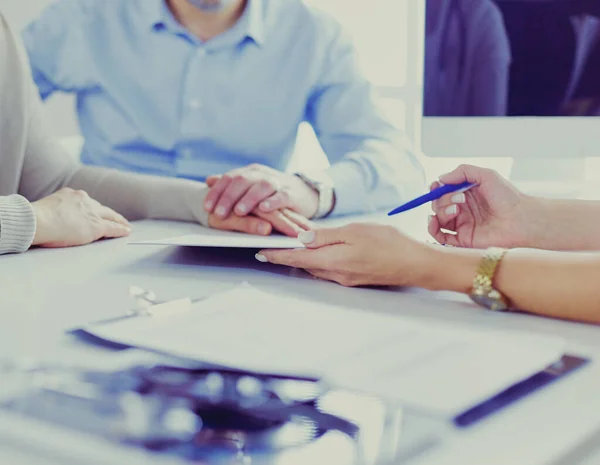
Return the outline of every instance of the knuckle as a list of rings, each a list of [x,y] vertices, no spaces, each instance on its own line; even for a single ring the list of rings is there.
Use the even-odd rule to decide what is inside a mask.
[[[233,176],[231,180],[232,182],[237,184],[246,183],[248,182],[247,176],[243,174],[238,174],[234,176]]]
[[[273,190],[274,188],[274,184],[273,182],[269,180],[264,179],[262,180],[261,180],[257,183],[258,187],[262,190]]]
[[[228,174],[224,174],[219,180],[218,182],[221,184],[226,184],[232,181],[232,175]]]
[[[229,208],[235,203],[235,198],[233,194],[226,192],[221,196],[219,203],[218,204],[220,207]]]

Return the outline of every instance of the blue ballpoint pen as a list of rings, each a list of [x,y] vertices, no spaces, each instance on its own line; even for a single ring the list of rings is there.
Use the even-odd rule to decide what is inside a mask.
[[[388,216],[395,215],[415,208],[427,203],[438,199],[449,193],[459,193],[464,192],[476,186],[476,183],[465,182],[458,184],[447,184],[434,189],[428,193],[404,204],[389,212]]]

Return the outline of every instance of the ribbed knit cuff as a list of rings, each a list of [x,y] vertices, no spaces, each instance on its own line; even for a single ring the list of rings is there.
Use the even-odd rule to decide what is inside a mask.
[[[12,195],[10,196],[0,196],[0,254],[25,252],[31,246],[36,232],[36,219],[35,214],[31,205],[25,198],[19,195]]]

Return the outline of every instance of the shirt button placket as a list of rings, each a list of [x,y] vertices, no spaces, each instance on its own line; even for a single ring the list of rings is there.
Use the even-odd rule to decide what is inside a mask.
[[[187,75],[185,77],[182,100],[184,105],[182,117],[181,130],[184,140],[188,141],[198,136],[202,126],[200,110],[203,106],[202,100],[199,94],[202,87],[201,83],[203,71],[203,64],[208,52],[203,48],[198,48],[190,64]],[[194,153],[194,147],[189,145],[182,148],[181,154],[182,160],[192,160]]]

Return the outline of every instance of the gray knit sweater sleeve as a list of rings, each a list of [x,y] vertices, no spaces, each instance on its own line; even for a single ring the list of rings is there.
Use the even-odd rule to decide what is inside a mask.
[[[36,229],[36,219],[30,203],[23,197],[19,195],[0,196],[0,254],[13,253],[19,253],[28,249],[33,241]]]

